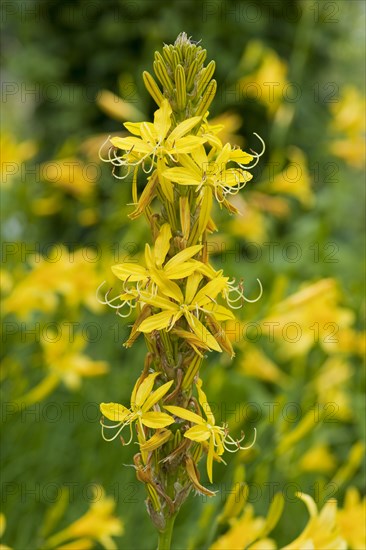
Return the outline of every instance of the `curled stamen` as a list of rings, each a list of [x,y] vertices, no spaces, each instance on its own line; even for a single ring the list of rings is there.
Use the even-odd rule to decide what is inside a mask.
[[[260,279],[257,278],[258,283],[260,287],[260,292],[256,299],[249,299],[243,295],[243,299],[247,302],[250,303],[254,303],[258,301],[259,301],[263,294],[263,287],[261,282]]]
[[[125,427],[126,423],[118,423],[117,425],[111,426],[104,424],[103,419],[100,421],[102,428],[102,436],[105,441],[109,442],[115,440],[119,435],[123,429]],[[112,429],[114,428],[118,428],[117,432],[111,438],[107,438],[104,434],[104,430],[107,429]]]
[[[99,149],[98,154],[99,159],[103,162],[107,162],[106,163],[110,162],[110,161],[109,157],[108,159],[102,157],[102,150],[104,146],[108,143],[111,137],[111,135],[109,135],[105,141],[104,141]]]
[[[117,179],[121,180],[125,179],[129,176],[130,172],[130,167],[128,166],[126,174],[122,176],[118,176],[115,172],[116,166],[114,166],[112,170],[112,175]]]
[[[238,163],[238,165],[242,168],[246,169],[246,170],[254,168],[258,163],[260,158],[264,153],[266,148],[265,143],[261,137],[256,133],[253,133],[260,141],[262,145],[262,151],[259,153],[257,153],[251,149],[250,150],[255,158],[255,160],[253,164],[249,166]]]

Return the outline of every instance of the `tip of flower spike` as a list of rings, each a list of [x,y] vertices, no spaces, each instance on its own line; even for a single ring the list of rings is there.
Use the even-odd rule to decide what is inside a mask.
[[[185,32],[181,32],[176,39],[173,46],[180,47],[184,45],[198,44],[201,41],[197,42],[191,41],[191,37],[188,37],[187,33]]]

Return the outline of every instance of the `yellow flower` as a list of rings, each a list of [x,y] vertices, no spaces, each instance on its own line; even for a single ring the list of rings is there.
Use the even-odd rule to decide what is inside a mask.
[[[161,159],[166,156],[174,162],[176,162],[175,155],[181,153],[189,153],[207,140],[203,138],[191,135],[187,135],[201,120],[200,116],[191,117],[179,124],[169,133],[171,125],[172,109],[167,99],[163,99],[160,107],[154,114],[154,123],[146,122],[136,123],[128,122],[124,124],[128,131],[134,135],[134,137],[113,137],[110,140],[114,148],[123,150],[125,152],[122,156],[118,156],[115,149],[110,154],[108,159],[101,159],[111,163],[115,166],[135,166],[142,165],[143,170],[147,173],[151,172],[156,164],[156,159]],[[150,159],[150,166],[145,170],[146,159]]]
[[[44,179],[55,187],[78,198],[83,199],[93,194],[98,177],[98,171],[89,169],[88,165],[76,157],[71,157],[58,160],[53,160],[43,164],[41,167],[41,173]]]
[[[50,537],[46,542],[47,547],[51,548],[56,547],[66,549],[84,549],[91,547],[90,542],[93,541],[98,542],[107,550],[117,550],[117,546],[113,541],[112,536],[121,536],[124,531],[123,522],[113,514],[116,505],[113,497],[106,497],[103,488],[99,486],[94,487],[95,500],[91,505],[89,510],[81,517],[63,530]],[[69,540],[72,541],[61,547],[59,545]]]
[[[279,57],[275,51],[265,46],[261,42],[253,40],[249,42],[242,60],[242,64],[243,68],[251,72],[238,81],[242,95],[247,96],[252,95],[267,107],[269,112],[273,117],[286,95],[289,84],[287,78],[288,67],[286,62]],[[254,62],[257,66],[256,68],[252,67]],[[292,91],[288,91],[289,96]]]
[[[100,409],[103,415],[110,420],[118,423],[114,425],[106,425],[101,420],[103,438],[107,441],[111,441],[115,439],[128,424],[130,427],[130,439],[127,444],[131,442],[133,437],[132,426],[133,421],[138,423],[140,436],[145,432],[143,426],[155,429],[160,429],[174,423],[174,419],[168,414],[151,410],[166,394],[173,383],[172,380],[164,384],[151,394],[155,380],[159,373],[152,373],[143,379],[139,378],[136,383],[132,392],[131,399],[130,410],[119,403],[100,403]],[[106,438],[104,434],[104,429],[114,429],[117,428],[117,432],[110,438]]]
[[[346,550],[347,546],[346,540],[341,535],[336,522],[337,506],[336,500],[330,498],[319,513],[318,509],[314,501],[309,495],[302,493],[295,493],[306,505],[310,514],[310,518],[302,533],[292,542],[284,547],[283,550],[304,550],[308,549],[327,550]]]
[[[213,147],[208,155],[203,147],[197,147],[190,155],[179,154],[179,162],[181,166],[169,168],[163,172],[163,176],[169,180],[178,184],[183,185],[196,186],[198,191],[205,186],[211,188],[218,202],[226,206],[225,199],[226,195],[232,195],[238,193],[252,177],[250,173],[243,169],[243,166],[248,164],[253,160],[253,156],[245,152],[238,148],[232,148],[230,144],[226,144],[218,153]],[[226,168],[229,162],[234,162],[238,167]]]
[[[312,178],[309,171],[308,162],[306,156],[303,151],[296,147],[289,147],[286,155],[288,160],[286,167],[266,183],[258,186],[260,190],[264,190],[268,193],[275,194],[283,194],[295,197],[305,206],[310,207],[314,201],[314,195],[311,188],[312,182]]]
[[[204,412],[206,419],[191,411],[178,406],[165,406],[164,408],[176,416],[195,424],[184,433],[184,436],[189,439],[200,443],[204,442],[208,443],[207,471],[210,482],[212,483],[213,457],[218,458],[224,453],[224,449],[230,452],[235,452],[240,449],[243,450],[250,447],[241,447],[240,444],[244,438],[244,434],[239,441],[235,441],[228,435],[227,426],[220,427],[215,425],[215,418],[209,405],[205,394],[202,389],[202,380],[198,380],[196,386],[201,407]]]
[[[231,525],[228,531],[222,535],[210,546],[210,550],[246,550],[247,548],[251,550],[274,550],[278,547],[273,540],[268,538],[263,538],[263,533],[266,527],[266,520],[263,516],[255,517],[253,506],[247,503],[241,516],[237,519],[231,520]]]
[[[343,508],[337,511],[337,523],[340,529],[341,534],[347,542],[351,550],[359,550],[366,547],[366,524],[365,520],[366,514],[366,496],[362,500],[358,490],[354,487],[349,487],[347,490]]]
[[[9,186],[14,179],[21,177],[21,169],[20,165],[34,156],[37,151],[36,143],[30,140],[18,143],[13,135],[9,133],[2,132],[0,135],[1,169],[1,185],[5,188]]]
[[[336,464],[336,460],[334,456],[327,445],[322,443],[319,443],[308,450],[301,459],[299,465],[300,469],[307,472],[316,472],[329,473],[335,470]]]
[[[203,276],[199,273],[194,273],[188,277],[184,296],[179,286],[156,271],[153,278],[162,295],[153,296],[145,292],[140,292],[140,301],[161,309],[162,311],[146,319],[139,325],[138,330],[144,333],[150,333],[154,330],[171,330],[181,317],[185,318],[190,328],[200,341],[211,349],[221,352],[221,347],[215,338],[198,318],[200,311],[207,313],[215,320],[222,321],[234,318],[233,313],[226,308],[216,303],[215,299],[218,295],[227,285],[228,278],[220,274],[199,290],[197,290]]]
[[[137,263],[131,263],[127,262],[113,266],[112,271],[121,281],[138,282],[145,286],[152,279],[154,282],[154,273],[157,271],[170,280],[180,279],[190,276],[196,269],[196,263],[188,261],[202,249],[202,245],[196,245],[185,249],[178,253],[164,265],[170,246],[170,242],[172,235],[170,224],[166,223],[161,228],[155,243],[155,247],[153,252],[147,243],[145,247],[145,267]]]
[[[294,357],[306,354],[317,343],[328,350],[328,346],[332,346],[334,350],[338,350],[338,331],[347,330],[354,320],[354,313],[349,309],[344,308],[339,305],[339,290],[335,279],[327,278],[308,285],[276,304],[262,321],[264,333],[270,325],[276,342],[282,354],[288,357]],[[284,330],[291,326],[295,325],[295,336],[289,332],[284,338]]]

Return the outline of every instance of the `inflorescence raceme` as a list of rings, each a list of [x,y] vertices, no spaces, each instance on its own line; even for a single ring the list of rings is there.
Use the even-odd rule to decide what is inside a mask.
[[[132,313],[134,319],[130,334],[124,345],[129,348],[142,333],[148,349],[144,367],[132,390],[129,408],[117,403],[101,403],[102,433],[105,441],[112,441],[120,437],[123,444],[132,443],[135,433],[139,450],[134,459],[137,478],[146,485],[148,514],[160,532],[164,532],[191,490],[213,496],[213,492],[201,485],[197,465],[203,455],[207,455],[206,467],[209,481],[213,481],[213,461],[223,462],[223,452],[245,451],[254,444],[257,435],[249,446],[243,446],[244,433],[237,440],[229,434],[228,425],[218,426],[203,390],[200,372],[206,353],[210,351],[225,352],[234,357],[234,350],[225,329],[225,323],[236,320],[233,311],[259,300],[264,290],[258,278],[259,291],[256,297],[250,298],[245,294],[243,280],[230,279],[209,263],[207,240],[209,234],[217,230],[212,216],[214,203],[234,214],[239,212],[229,199],[243,189],[252,178],[250,171],[265,152],[265,144],[258,134],[254,134],[261,142],[261,151],[247,153],[239,147],[221,141],[218,135],[223,126],[209,124],[209,108],[216,91],[216,81],[212,78],[215,67],[213,60],[205,66],[206,50],[182,33],[173,45],[164,45],[162,54],[155,52],[154,69],[157,81],[148,71],[143,74],[145,86],[157,105],[153,122],[124,123],[129,135],[109,137],[101,147],[100,158],[113,166],[114,177],[124,180],[132,174],[132,220],[144,215],[151,231],[153,245],[145,244],[143,263],[125,262],[112,266],[112,272],[122,283],[120,293],[114,296],[104,281],[97,290],[98,301],[114,309],[120,317],[129,317]],[[138,177],[145,179],[142,193],[138,193]],[[121,437],[125,428],[130,429],[127,443]]]

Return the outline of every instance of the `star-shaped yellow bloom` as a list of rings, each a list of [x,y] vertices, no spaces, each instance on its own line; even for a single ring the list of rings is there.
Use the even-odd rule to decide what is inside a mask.
[[[113,272],[121,281],[137,282],[144,286],[151,280],[154,282],[154,275],[156,271],[160,272],[167,278],[171,280],[181,279],[189,276],[196,270],[197,264],[192,261],[188,261],[202,249],[202,245],[196,245],[187,248],[178,253],[164,265],[170,246],[170,242],[172,235],[170,224],[166,223],[161,227],[158,235],[153,252],[147,243],[145,247],[145,267],[137,263],[126,262],[111,267]]]
[[[235,441],[230,437],[226,426],[221,427],[215,425],[215,418],[209,405],[205,394],[202,389],[202,380],[199,379],[196,385],[200,405],[206,417],[206,420],[201,416],[191,411],[178,406],[165,406],[164,408],[176,416],[195,424],[183,434],[187,438],[200,443],[204,442],[208,442],[207,465],[207,471],[210,482],[212,483],[212,479],[213,459],[224,461],[219,458],[226,450],[230,452],[235,452],[240,449],[245,449],[250,447],[241,447],[240,444],[244,437],[243,435],[241,440]]]
[[[218,321],[234,319],[232,312],[226,308],[216,303],[215,298],[220,294],[227,284],[228,279],[220,274],[198,290],[199,285],[203,277],[200,273],[194,273],[187,278],[184,297],[180,287],[175,283],[156,271],[153,276],[159,290],[159,294],[153,296],[145,292],[140,293],[140,301],[161,309],[162,311],[146,319],[139,325],[138,330],[144,333],[150,333],[154,330],[170,330],[181,317],[185,318],[190,328],[199,340],[211,350],[222,351],[220,345],[214,337],[198,318],[200,312],[207,313]]]
[[[130,427],[130,439],[127,444],[131,442],[133,436],[132,429],[132,423],[137,422],[140,429],[140,434],[144,433],[143,426],[155,429],[161,429],[173,423],[174,419],[166,413],[151,410],[166,394],[173,383],[172,380],[162,385],[156,390],[152,392],[155,380],[159,373],[152,373],[142,380],[139,378],[136,383],[132,392],[130,409],[120,404],[111,402],[100,404],[100,409],[104,417],[110,420],[118,423],[114,425],[106,425],[101,421],[103,438],[107,441],[111,441],[115,439],[128,424]],[[104,434],[104,429],[117,429],[117,432],[110,438],[106,438]]]
[[[172,109],[167,99],[163,99],[160,107],[154,114],[154,123],[147,122],[135,123],[128,122],[124,124],[127,129],[133,136],[123,138],[119,137],[115,137],[110,140],[113,146],[126,152],[122,157],[115,156],[108,159],[117,166],[127,165],[135,166],[145,162],[150,157],[150,168],[144,171],[150,172],[155,165],[155,160],[166,156],[176,161],[175,155],[183,153],[189,153],[200,145],[201,145],[207,140],[205,138],[192,135],[187,135],[201,120],[200,116],[191,117],[177,125],[170,133]]]
[[[226,144],[218,153],[214,148],[207,154],[203,146],[198,147],[194,150],[190,152],[190,156],[185,154],[179,154],[179,160],[180,166],[169,168],[163,172],[163,176],[169,180],[178,184],[185,185],[195,186],[199,189],[204,186],[211,187],[218,202],[223,203],[226,195],[231,195],[235,194],[244,187],[246,183],[252,179],[252,175],[247,171],[242,169],[243,165],[249,164],[253,159],[251,155],[239,149],[232,148],[230,144]],[[237,167],[226,167],[231,162],[236,163]]]

